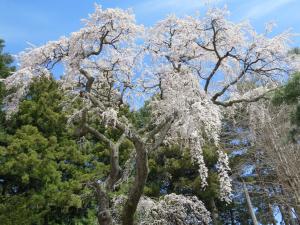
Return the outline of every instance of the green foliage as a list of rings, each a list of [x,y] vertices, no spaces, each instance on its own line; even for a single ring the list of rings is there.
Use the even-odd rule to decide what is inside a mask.
[[[174,192],[178,194],[195,195],[205,202],[209,202],[210,198],[217,198],[219,190],[218,176],[214,166],[217,160],[216,149],[210,146],[204,146],[204,156],[206,164],[209,168],[208,187],[204,189],[201,188],[201,181],[199,177],[197,166],[192,163],[190,154],[188,149],[185,149],[182,154],[182,150],[179,146],[175,146],[171,147],[167,147],[161,148],[157,151],[149,155],[149,164],[150,172],[148,176],[148,181],[145,190],[145,194],[152,197],[158,197],[161,195]]]
[[[272,99],[272,103],[275,105],[280,105],[284,103],[294,108],[291,113],[291,117],[290,115],[292,126],[289,135],[290,139],[295,141],[295,137],[300,131],[299,132],[300,124],[300,104],[299,100],[300,96],[300,72],[298,72],[293,75],[286,85],[276,91]]]
[[[15,67],[11,65],[13,62],[13,57],[7,53],[5,53],[3,52],[5,45],[5,44],[4,40],[0,39],[0,79],[2,78],[6,78],[7,76],[11,74],[11,72],[15,71]],[[1,108],[3,107],[2,104],[3,98],[5,95],[5,91],[4,84],[0,82],[0,106]],[[0,133],[2,132],[2,128],[3,130],[2,124],[4,124],[4,113],[0,109]]]
[[[295,73],[285,86],[284,86],[276,91],[272,100],[273,103],[277,105],[280,104],[285,103],[290,104],[294,104],[298,103],[298,101],[300,94],[300,73]]]
[[[4,40],[0,39],[0,78],[6,78],[9,74],[15,70],[15,67],[11,65],[13,62],[13,58],[10,54],[6,53],[3,52],[5,45],[5,44]]]
[[[20,110],[15,116],[7,128],[10,134],[0,134],[0,220],[2,225],[19,224],[29,225],[34,224],[92,224],[95,219],[95,210],[93,192],[86,186],[89,181],[106,176],[109,168],[101,159],[107,150],[102,143],[95,144],[87,142],[78,145],[76,139],[70,135],[66,126],[67,119],[61,108],[63,96],[55,80],[42,78],[34,82],[27,97],[20,105]]]
[[[18,114],[11,123],[11,127],[16,127],[24,125],[29,124],[38,128],[38,130],[48,137],[52,135],[58,137],[56,138],[61,138],[67,127],[61,126],[67,122],[66,115],[62,111],[62,104],[63,96],[59,88],[58,83],[51,78],[49,79],[45,78],[41,78],[36,80],[30,87],[29,93],[26,98],[22,103],[19,108]]]
[[[151,119],[151,109],[149,103],[150,102],[145,102],[145,103],[144,107],[143,107],[137,111],[132,113],[131,119],[133,124],[135,125],[137,129],[144,128],[148,125]]]

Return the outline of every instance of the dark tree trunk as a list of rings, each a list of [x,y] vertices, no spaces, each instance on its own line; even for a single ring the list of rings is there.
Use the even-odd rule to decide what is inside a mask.
[[[277,225],[277,222],[274,216],[272,206],[269,202],[268,207],[269,216],[269,220],[273,225]]]
[[[294,208],[297,219],[296,219],[299,225],[300,225],[300,206],[297,206]]]
[[[294,215],[291,207],[288,206],[287,208],[289,217],[290,224],[293,225],[297,225],[296,220],[293,215]]]
[[[231,225],[235,225],[235,222],[234,213],[232,209],[230,209],[230,215],[231,221]]]
[[[129,191],[128,198],[123,209],[122,220],[122,224],[125,225],[133,225],[134,219],[134,215],[139,201],[142,194],[143,194],[143,190],[147,179],[148,173],[148,164],[147,151],[146,151],[144,143],[138,140],[135,140],[134,143],[136,150],[136,174],[134,182],[132,186]]]
[[[218,225],[219,223],[219,216],[217,208],[215,204],[215,202],[213,198],[211,198],[210,201],[211,214],[212,218],[213,225]]]
[[[106,193],[105,193],[97,183],[94,183],[93,185],[95,190],[95,194],[97,201],[98,208],[97,215],[98,223],[101,225],[111,225],[112,223],[112,219],[111,215],[109,211],[109,198]]]
[[[282,217],[282,223],[283,221],[285,225],[286,225],[290,224],[288,222],[288,218],[285,207],[281,205],[279,206]]]

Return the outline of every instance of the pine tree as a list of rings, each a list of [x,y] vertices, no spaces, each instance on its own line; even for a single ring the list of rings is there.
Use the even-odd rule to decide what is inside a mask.
[[[8,77],[14,70],[15,72],[15,68],[16,67],[12,66],[13,61],[13,57],[10,54],[2,52],[4,51],[5,44],[4,40],[0,39],[0,79],[2,79]],[[1,109],[3,106],[2,104],[3,98],[5,95],[5,90],[4,86],[2,82],[0,82],[0,105]],[[2,110],[0,110],[0,136],[2,131],[2,126],[4,122],[4,114]]]
[[[46,78],[40,78],[33,83],[25,100],[21,103],[19,112],[14,116],[7,127],[8,134],[1,136],[0,157],[0,220],[2,225],[18,224],[22,225],[37,224],[91,224],[95,217],[95,208],[93,200],[93,193],[87,184],[92,180],[103,177],[107,174],[107,167],[103,159],[107,151],[105,145],[93,145],[83,140],[78,144],[78,138],[73,136],[66,127],[67,118],[62,109],[62,95],[58,90],[59,86],[55,80]]]

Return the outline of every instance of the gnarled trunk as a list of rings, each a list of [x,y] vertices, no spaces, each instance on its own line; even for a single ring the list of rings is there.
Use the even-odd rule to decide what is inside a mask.
[[[134,182],[132,186],[129,191],[128,198],[123,209],[122,216],[122,224],[125,225],[133,225],[134,219],[134,215],[139,201],[142,194],[143,194],[143,190],[147,179],[148,173],[148,158],[146,149],[144,143],[138,140],[137,139],[134,143],[136,151],[136,174]]]
[[[218,210],[215,204],[215,202],[213,198],[211,198],[210,201],[210,205],[211,211],[212,221],[214,225],[218,225],[219,223],[219,217]]]
[[[268,204],[269,218],[270,222],[274,225],[277,225],[277,222],[274,216],[272,206],[270,203]]]
[[[294,214],[292,209],[289,205],[287,208],[289,217],[290,224],[293,225],[297,225],[296,220],[296,218],[294,218]]]
[[[99,185],[100,184],[94,183],[93,185],[97,202],[98,208],[97,215],[98,223],[101,225],[112,225],[112,218],[109,209],[109,198],[107,194],[103,191]]]
[[[285,225],[286,225],[290,224],[288,222],[288,218],[285,207],[281,205],[279,207],[282,217],[282,223],[283,221]]]

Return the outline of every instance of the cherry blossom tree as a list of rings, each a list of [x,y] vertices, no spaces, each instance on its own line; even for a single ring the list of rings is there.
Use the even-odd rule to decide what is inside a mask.
[[[110,224],[114,223],[111,213],[111,207],[109,193],[114,191],[116,186],[123,182],[128,174],[128,169],[122,170],[119,163],[119,146],[126,138],[133,143],[135,150],[135,176],[121,211],[121,224],[133,224],[135,215],[148,174],[147,154],[165,144],[179,144],[190,149],[194,162],[198,165],[203,189],[207,184],[206,180],[208,172],[204,162],[201,146],[207,141],[211,141],[218,146],[223,110],[229,106],[256,101],[278,85],[278,80],[286,75],[289,69],[286,53],[289,34],[284,33],[269,39],[266,34],[257,34],[248,23],[234,23],[227,20],[227,11],[223,9],[209,10],[204,18],[187,16],[183,18],[170,16],[148,29],[136,24],[132,12],[119,9],[104,9],[97,5],[95,12],[84,22],[85,26],[80,30],[58,40],[49,42],[41,47],[34,47],[20,54],[20,68],[12,75],[5,80],[6,88],[17,90],[6,98],[6,109],[8,117],[18,109],[18,103],[27,91],[33,77],[51,76],[51,71],[57,63],[64,65],[64,74],[60,80],[62,90],[66,93],[69,104],[65,105],[70,115],[70,123],[80,126],[82,136],[89,133],[109,145],[110,151],[111,170],[105,181],[96,181],[89,184],[94,188],[98,202],[98,220],[100,224]],[[151,96],[150,106],[152,111],[152,119],[148,125],[140,130],[135,129],[129,119],[122,115],[121,110],[126,104],[132,104],[132,99],[136,99],[138,95]],[[194,198],[173,195],[165,197],[164,201],[153,207],[167,218],[176,218],[170,213],[176,213],[187,206],[195,210],[202,209],[194,216],[200,220],[199,213],[203,212],[202,221],[208,221],[203,203]],[[221,193],[219,198],[230,203],[231,186],[229,174],[228,158],[220,147],[217,168],[219,172]],[[122,134],[116,142],[90,125],[93,118],[98,118],[108,127],[119,130]],[[70,109],[70,105],[77,99],[81,99],[80,107]],[[185,221],[185,212],[181,211],[181,224],[192,224]],[[170,210],[164,208],[166,202],[171,203]],[[250,82],[255,83],[255,88],[245,84]]]

